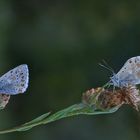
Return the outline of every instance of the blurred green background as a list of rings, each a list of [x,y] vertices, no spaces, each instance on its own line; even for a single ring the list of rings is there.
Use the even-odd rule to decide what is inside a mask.
[[[102,0],[88,0],[86,1],[78,0],[8,0],[0,0],[0,73],[1,75],[14,67],[23,63],[27,63],[29,65],[30,73],[30,81],[28,91],[23,95],[13,96],[5,109],[0,112],[0,129],[8,128],[19,125],[49,111],[54,112],[81,101],[81,93],[93,87],[97,87],[102,85],[109,80],[110,73],[106,70],[100,67],[98,63],[105,59],[116,72],[120,69],[125,61],[129,58],[140,54],[140,1],[136,1],[124,0],[120,1]],[[28,140],[26,139],[35,140],[93,140],[138,140],[140,136],[140,114],[130,107],[128,106],[123,106],[120,110],[113,114],[92,116],[80,116],[64,119],[47,125],[34,128],[27,132],[15,133],[4,135],[0,135],[0,140]]]

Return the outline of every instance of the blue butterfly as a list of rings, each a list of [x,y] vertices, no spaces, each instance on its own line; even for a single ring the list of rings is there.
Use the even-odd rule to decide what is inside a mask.
[[[111,84],[117,87],[121,87],[120,88],[124,87],[128,87],[129,85],[133,86],[139,84],[140,84],[140,56],[135,56],[137,57],[133,57],[129,59],[128,59],[124,65],[116,75],[115,72],[111,78],[110,77],[111,81]]]
[[[15,95],[20,93],[24,93],[26,90],[28,86],[29,78],[29,73],[28,66],[25,64],[23,64],[19,66],[7,72],[7,73],[0,77],[0,94]]]

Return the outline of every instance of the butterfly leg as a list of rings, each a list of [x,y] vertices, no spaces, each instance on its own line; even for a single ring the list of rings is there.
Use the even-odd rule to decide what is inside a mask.
[[[113,86],[113,94],[115,91],[115,86]]]
[[[109,89],[111,85],[109,83],[106,88]]]

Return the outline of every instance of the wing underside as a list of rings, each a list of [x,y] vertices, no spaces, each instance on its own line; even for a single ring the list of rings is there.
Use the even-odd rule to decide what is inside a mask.
[[[24,65],[21,65],[7,72],[7,73],[0,77],[0,94],[8,94],[12,95],[21,93],[25,92],[28,86],[28,79],[29,81],[28,74],[29,76],[28,71],[28,66],[26,64],[22,64]]]
[[[126,62],[119,72],[116,74],[120,80],[129,84],[133,85],[140,84],[140,56],[136,56],[138,57],[133,57],[127,60]]]

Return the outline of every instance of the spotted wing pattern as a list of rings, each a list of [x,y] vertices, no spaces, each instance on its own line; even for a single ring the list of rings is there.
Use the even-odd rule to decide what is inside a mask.
[[[140,84],[140,56],[135,56],[137,57],[133,57],[129,59],[128,59],[124,65],[120,70],[114,77],[117,79],[120,86],[125,85],[135,85]]]
[[[6,94],[13,95],[21,93],[24,93],[26,90],[28,86],[29,77],[28,66],[25,64],[23,64],[19,66],[7,72],[7,73],[0,77],[0,94]]]

